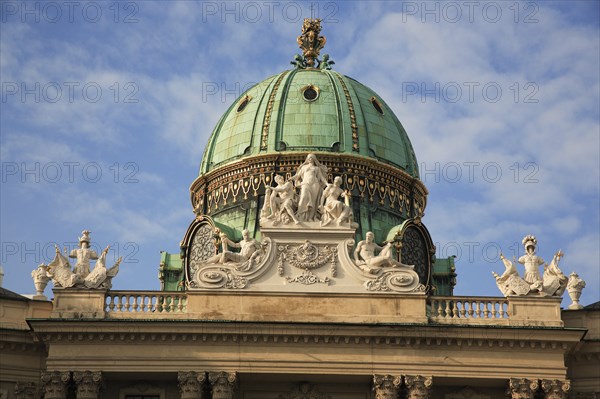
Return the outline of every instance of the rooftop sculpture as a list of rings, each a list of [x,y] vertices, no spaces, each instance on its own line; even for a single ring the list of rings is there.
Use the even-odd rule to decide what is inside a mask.
[[[112,279],[117,275],[122,258],[119,258],[115,264],[109,268],[106,267],[106,257],[110,247],[108,245],[103,251],[99,257],[95,251],[89,248],[90,244],[90,231],[84,230],[79,240],[79,249],[72,250],[67,258],[66,249],[64,254],[60,251],[59,247],[55,245],[55,258],[48,265],[42,264],[32,272],[32,276],[37,292],[36,297],[44,299],[43,292],[48,282],[51,280],[56,288],[110,289],[112,286]],[[68,257],[76,258],[77,262],[73,268],[69,262]],[[94,268],[90,268],[90,259],[95,259],[96,261]]]
[[[527,295],[561,297],[569,284],[573,287],[572,291],[574,292],[578,289],[580,294],[585,282],[579,282],[574,278],[579,278],[576,274],[570,279],[566,277],[558,266],[560,261],[564,254],[561,250],[557,251],[549,265],[545,263],[543,259],[536,254],[537,240],[533,235],[528,235],[523,238],[522,243],[526,253],[518,259],[518,262],[524,265],[525,272],[522,278],[516,268],[514,260],[510,261],[501,254],[500,257],[504,264],[506,269],[502,275],[492,272],[496,280],[497,285],[504,296],[529,296]],[[540,274],[539,267],[544,265],[543,275]],[[574,298],[574,304],[578,303]]]

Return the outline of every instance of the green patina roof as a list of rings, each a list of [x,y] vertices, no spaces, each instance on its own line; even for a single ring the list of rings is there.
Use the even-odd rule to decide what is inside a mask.
[[[389,107],[374,91],[353,79],[331,70],[307,69],[294,69],[268,78],[249,89],[238,98],[224,114],[213,131],[206,148],[200,168],[200,175],[213,169],[246,156],[285,151],[341,152],[373,158],[400,168],[412,176],[418,178],[418,164],[410,141],[402,125]],[[319,89],[319,97],[314,101],[304,100],[303,89],[310,85]],[[383,115],[378,111],[372,102],[373,97],[379,102]],[[248,96],[250,100],[242,111],[237,110]]]

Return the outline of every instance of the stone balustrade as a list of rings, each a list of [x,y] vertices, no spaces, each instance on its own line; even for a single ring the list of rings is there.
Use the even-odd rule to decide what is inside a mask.
[[[462,297],[455,296],[451,297],[429,297],[427,300],[428,317],[437,323],[452,324],[508,324],[509,318],[509,300],[505,298],[475,297]]]
[[[108,291],[106,294],[105,311],[112,315],[121,313],[124,314],[143,314],[146,316],[149,314],[164,314],[187,313],[187,295],[183,293],[160,292],[154,291]]]
[[[313,293],[307,296],[291,293],[272,293],[260,295],[250,292],[237,291],[219,292],[102,291],[68,290],[54,290],[54,306],[52,317],[71,318],[146,319],[224,319],[242,321],[265,321],[290,322],[301,321],[324,322],[359,322],[412,323],[454,325],[542,326],[561,327],[560,298],[531,296],[519,297],[441,297],[421,295],[379,295],[375,298],[362,295],[341,295],[337,293]],[[297,311],[293,312],[282,312],[282,304]]]

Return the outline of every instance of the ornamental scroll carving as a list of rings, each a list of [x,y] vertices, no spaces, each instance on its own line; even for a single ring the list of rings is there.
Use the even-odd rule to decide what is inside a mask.
[[[291,283],[298,283],[306,285],[310,285],[320,283],[329,284],[331,278],[327,277],[320,277],[312,271],[323,267],[329,265],[330,277],[336,277],[337,273],[337,247],[326,245],[316,245],[307,240],[300,246],[282,245],[278,246],[278,272],[280,276],[285,276],[285,265],[287,264],[297,269],[303,270],[301,274],[294,277],[286,276],[286,280]]]
[[[332,399],[332,396],[324,394],[320,392],[315,384],[311,384],[306,382],[303,382],[287,394],[280,394],[277,399]]]
[[[254,280],[261,276],[266,270],[271,251],[271,240],[265,237],[261,243],[251,237],[247,229],[242,232],[243,239],[238,242],[231,240],[226,233],[216,228],[211,219],[205,216],[195,220],[190,227],[182,243],[182,256],[186,259],[187,285],[188,289],[244,289]]]

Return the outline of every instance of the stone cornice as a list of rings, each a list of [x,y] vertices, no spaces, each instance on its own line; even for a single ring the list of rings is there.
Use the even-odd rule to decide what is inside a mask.
[[[184,320],[172,321],[113,321],[30,320],[37,336],[46,343],[61,342],[67,343],[76,342],[84,343],[103,342],[220,342],[253,343],[340,345],[364,345],[410,347],[518,348],[535,349],[561,352],[571,350],[580,340],[585,330],[553,328],[521,328],[511,327],[493,328],[477,326],[463,327],[452,326],[369,324],[318,323],[314,324],[298,323],[253,323],[219,321]]]

